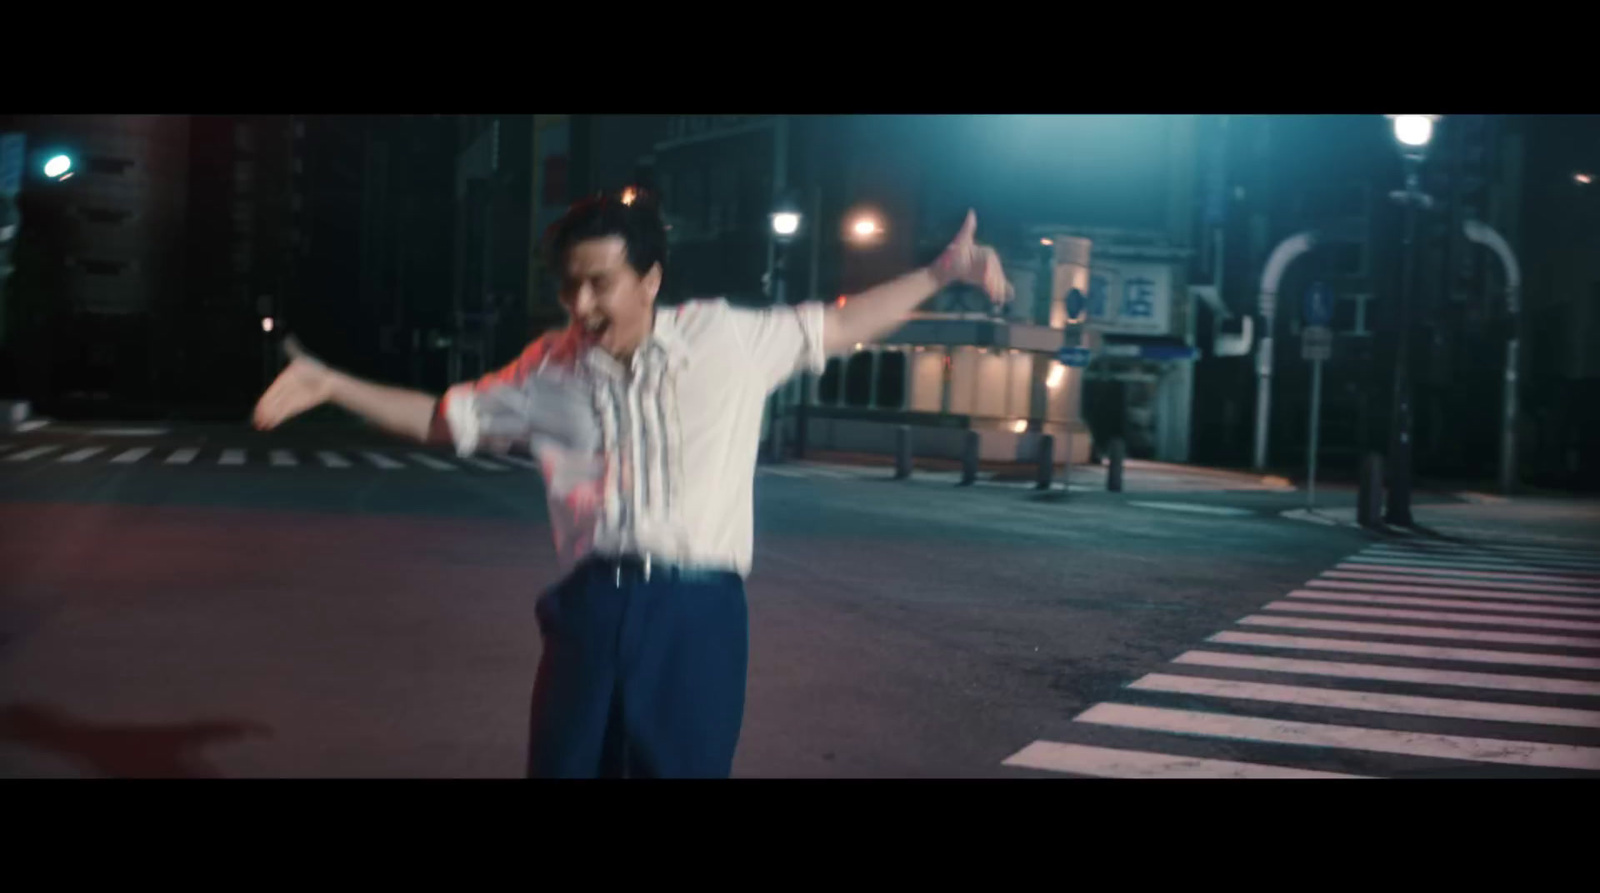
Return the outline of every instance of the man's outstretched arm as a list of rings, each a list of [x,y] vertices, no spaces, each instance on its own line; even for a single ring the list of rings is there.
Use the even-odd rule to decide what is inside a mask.
[[[824,315],[823,338],[825,354],[834,355],[846,352],[856,343],[873,342],[900,327],[916,308],[951,281],[963,281],[984,287],[994,301],[1004,300],[1007,287],[998,257],[993,249],[975,244],[976,214],[970,212],[953,242],[932,266],[914,271],[852,297],[842,306],[829,306]]]
[[[424,392],[368,382],[327,366],[305,352],[291,337],[284,345],[292,360],[258,402],[252,418],[257,429],[268,430],[295,416],[325,403],[334,403],[388,432],[420,443],[449,443],[449,433],[436,421],[438,397]]]

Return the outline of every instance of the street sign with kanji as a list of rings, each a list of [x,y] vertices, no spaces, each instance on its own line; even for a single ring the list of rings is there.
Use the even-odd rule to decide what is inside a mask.
[[[1324,361],[1330,359],[1333,338],[1331,328],[1324,326],[1307,326],[1302,329],[1302,358],[1307,361]]]
[[[1302,325],[1309,327],[1328,327],[1332,321],[1334,302],[1332,290],[1323,282],[1316,282],[1306,292],[1303,312]]]
[[[1063,347],[1058,354],[1058,360],[1063,364],[1070,367],[1085,367],[1089,364],[1091,357],[1091,349],[1084,347]]]

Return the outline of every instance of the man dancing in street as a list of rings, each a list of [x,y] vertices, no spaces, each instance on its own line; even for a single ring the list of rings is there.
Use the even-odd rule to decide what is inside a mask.
[[[255,425],[264,430],[329,401],[392,433],[424,443],[451,445],[463,456],[527,441],[540,461],[563,579],[540,598],[537,609],[543,643],[532,708],[527,770],[532,777],[728,777],[743,719],[748,656],[748,622],[743,580],[751,568],[754,472],[764,403],[769,394],[798,371],[823,372],[826,358],[894,332],[918,306],[951,281],[980,285],[998,302],[1007,288],[995,251],[974,243],[976,219],[970,211],[957,236],[936,262],[832,306],[815,303],[742,310],[722,300],[694,300],[673,308],[655,306],[666,260],[666,227],[649,202],[600,198],[574,206],[550,231],[547,244],[571,324],[532,343],[515,362],[494,374],[450,388],[443,397],[366,382],[328,367],[291,345],[291,361],[255,407]]]

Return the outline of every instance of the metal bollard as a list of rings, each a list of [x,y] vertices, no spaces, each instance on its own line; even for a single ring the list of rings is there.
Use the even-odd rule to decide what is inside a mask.
[[[1054,469],[1054,439],[1052,435],[1042,434],[1038,443],[1038,478],[1035,489],[1048,490],[1051,485]]]
[[[960,485],[964,486],[973,484],[976,479],[978,467],[980,444],[980,436],[978,432],[970,429],[964,432],[962,458],[962,465]]]
[[[912,433],[909,425],[899,425],[896,430],[895,479],[905,479],[910,477],[912,469]]]
[[[1377,453],[1368,453],[1363,459],[1360,473],[1357,518],[1359,524],[1365,527],[1376,527],[1380,523],[1384,495],[1383,472],[1383,457]]]
[[[1123,473],[1126,448],[1125,440],[1119,437],[1112,439],[1109,445],[1108,460],[1107,489],[1111,492],[1123,492]]]

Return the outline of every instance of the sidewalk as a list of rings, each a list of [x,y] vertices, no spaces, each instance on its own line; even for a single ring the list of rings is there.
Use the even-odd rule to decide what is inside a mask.
[[[1285,477],[1224,469],[1129,459],[1124,462],[1123,487],[1124,492],[1237,491],[1295,492],[1296,487]],[[805,460],[789,460],[785,465],[843,472],[877,470],[888,472],[895,463],[891,455],[811,450]],[[978,483],[1030,485],[1036,480],[1037,466],[1032,462],[979,462]],[[1074,490],[1106,490],[1108,461],[1098,465],[1075,464],[1064,469],[1058,465],[1054,474],[1057,487],[1065,479]],[[917,457],[913,463],[913,477],[958,480],[961,466],[957,460]]]
[[[1384,532],[1399,536],[1466,538],[1479,541],[1527,542],[1559,547],[1589,549],[1600,555],[1600,499],[1550,496],[1508,497],[1474,493],[1459,493],[1459,502],[1415,503],[1412,510],[1415,528],[1401,528],[1383,525]],[[1355,506],[1337,506],[1312,510],[1301,508],[1281,512],[1284,518],[1333,526],[1357,527]]]

